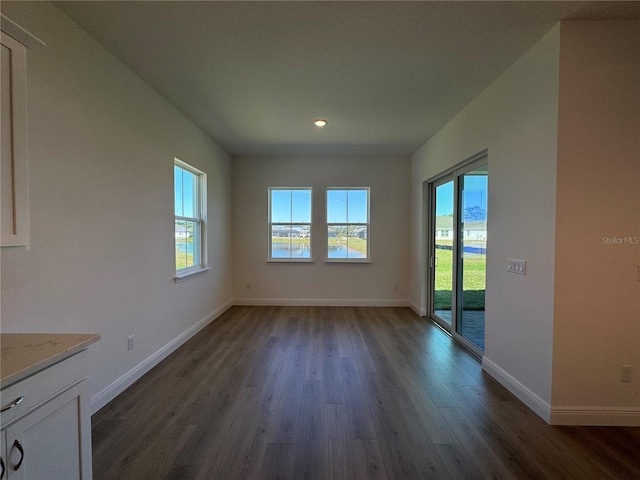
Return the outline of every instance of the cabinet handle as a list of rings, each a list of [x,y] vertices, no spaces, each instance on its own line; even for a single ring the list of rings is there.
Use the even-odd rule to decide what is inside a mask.
[[[23,461],[24,457],[24,450],[22,446],[18,440],[16,439],[13,444],[14,447],[17,448],[21,455],[20,459],[18,463],[14,468],[16,472],[20,467]]]
[[[15,400],[5,407],[0,410],[0,413],[2,413],[15,407],[23,401],[25,397],[23,396],[21,396],[15,399]]]
[[[5,470],[5,465],[3,460],[0,456],[0,466],[1,470],[0,475],[0,480],[1,480],[4,478]]]

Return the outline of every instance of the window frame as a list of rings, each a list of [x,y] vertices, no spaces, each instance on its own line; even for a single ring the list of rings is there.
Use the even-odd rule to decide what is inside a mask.
[[[313,236],[312,232],[313,220],[313,187],[268,187],[268,242],[267,263],[313,263]],[[310,222],[272,222],[272,191],[309,191],[310,195]],[[273,257],[272,252],[273,226],[298,226],[300,225],[308,225],[309,231],[309,246],[310,254],[308,258],[298,257]]]
[[[207,174],[204,172],[177,158],[174,158],[173,166],[174,177],[173,182],[174,202],[174,267],[175,273],[174,280],[177,282],[198,274],[204,273],[210,269],[208,265],[207,244]],[[190,221],[198,224],[198,243],[197,262],[194,258],[194,265],[184,268],[178,269],[176,264],[177,260],[176,255],[177,239],[175,235],[175,221]],[[176,207],[175,194],[176,182],[175,167],[194,175],[197,179],[193,186],[198,190],[194,194],[195,201],[194,208],[194,216],[192,217],[176,214]],[[194,247],[194,257],[196,254],[195,245]]]
[[[370,213],[371,191],[370,187],[326,187],[325,206],[326,223],[324,236],[325,240],[326,253],[325,262],[328,263],[371,263],[370,227],[371,219]],[[366,227],[366,247],[367,253],[365,258],[350,258],[346,257],[338,258],[329,258],[329,242],[328,229],[333,226],[362,227]],[[329,192],[334,190],[355,191],[362,190],[366,191],[367,198],[366,215],[367,222],[348,222],[348,192],[347,195],[347,202],[345,206],[346,210],[347,222],[328,222],[329,212]]]

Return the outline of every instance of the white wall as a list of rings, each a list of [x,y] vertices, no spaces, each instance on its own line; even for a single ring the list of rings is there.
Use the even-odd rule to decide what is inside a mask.
[[[640,285],[638,277],[640,261],[640,28],[639,22],[563,22],[561,30],[556,242],[553,382],[553,401],[556,420],[561,422],[584,421],[584,415],[591,415],[590,423],[612,421],[606,416],[635,417],[636,424],[640,424]],[[633,383],[620,383],[621,365],[633,365]]]
[[[399,305],[406,305],[408,296],[409,222],[409,195],[410,171],[408,158],[315,157],[233,157],[233,291],[236,302],[250,304],[271,303]],[[312,238],[314,263],[295,264],[267,263],[268,245],[268,187],[313,187],[313,215]],[[370,264],[341,264],[324,262],[326,247],[325,205],[326,187],[349,187],[370,187]],[[250,291],[245,288],[247,283],[251,284]],[[397,283],[398,291],[393,290]]]
[[[423,182],[487,148],[489,164],[485,366],[505,383],[520,389],[517,393],[541,414],[547,412],[551,399],[551,380],[554,288],[555,194],[557,145],[559,26],[556,26],[419,150],[412,156],[411,301],[421,309],[426,309],[426,284],[423,229],[426,216],[423,206]],[[506,258],[518,258],[527,260],[527,276],[522,276],[506,272]]]
[[[28,120],[31,223],[31,250],[2,249],[2,332],[97,332],[103,339],[91,348],[91,389],[94,396],[207,316],[226,307],[231,299],[231,169],[229,156],[146,84],[50,3],[2,3],[2,12],[46,42],[48,47],[28,51]],[[175,156],[208,173],[209,249],[211,272],[174,284],[173,221],[173,160]],[[126,348],[128,335],[136,336],[136,348],[129,352]]]

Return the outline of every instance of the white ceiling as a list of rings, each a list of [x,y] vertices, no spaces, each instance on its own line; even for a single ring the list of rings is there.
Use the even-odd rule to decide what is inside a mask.
[[[56,3],[63,11],[232,154],[410,155],[514,62],[558,21],[565,18],[596,19],[640,18],[640,2],[441,2],[339,2],[254,2],[148,2],[77,1]],[[326,118],[330,124],[321,130],[311,124],[316,117]]]

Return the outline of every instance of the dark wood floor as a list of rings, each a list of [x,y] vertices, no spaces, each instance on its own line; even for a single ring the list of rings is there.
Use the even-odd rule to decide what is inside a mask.
[[[100,411],[92,417],[94,479],[295,479],[476,479],[640,479],[640,428],[550,427],[481,370],[480,365],[435,326],[402,308],[246,307],[233,307]]]

